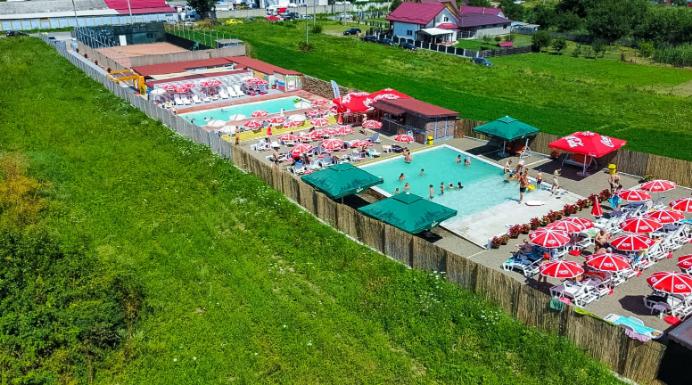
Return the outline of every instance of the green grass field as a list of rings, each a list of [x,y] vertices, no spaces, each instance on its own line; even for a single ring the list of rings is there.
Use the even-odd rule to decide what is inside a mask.
[[[298,52],[297,43],[304,39],[305,33],[301,25],[275,26],[262,21],[228,27],[218,27],[223,31],[240,37],[252,45],[252,54],[261,59],[327,80],[332,79],[347,87],[369,90],[391,87],[426,101],[459,111],[462,117],[479,120],[489,120],[508,114],[555,134],[567,134],[577,130],[591,130],[627,139],[629,149],[692,160],[692,110],[691,106],[692,84],[692,70],[624,63],[615,58],[591,59],[545,53],[516,55],[492,58],[493,68],[484,68],[471,64],[465,59],[424,51],[410,52],[391,47],[322,34],[309,36],[315,50],[308,53]]]
[[[0,40],[0,119],[0,152],[19,152],[28,158],[31,176],[50,183],[52,204],[44,221],[65,242],[81,241],[98,259],[130,272],[142,282],[145,303],[132,337],[99,364],[94,381],[103,384],[138,384],[383,383],[410,384],[431,383],[536,384],[617,384],[617,380],[565,340],[523,326],[489,304],[436,276],[408,269],[357,244],[311,217],[253,176],[242,173],[201,146],[191,144],[107,92],[38,40],[19,38]],[[10,358],[12,348],[0,340],[0,363]]]

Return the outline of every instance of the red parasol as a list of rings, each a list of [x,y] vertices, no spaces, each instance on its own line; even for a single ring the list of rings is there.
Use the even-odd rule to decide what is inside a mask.
[[[610,253],[594,254],[586,263],[586,265],[596,270],[610,272],[615,272],[624,270],[632,268],[626,257],[619,254]]]
[[[310,122],[314,127],[323,127],[328,125],[329,123],[327,119],[323,118],[317,118],[315,119],[311,119]]]
[[[316,109],[308,111],[304,114],[309,118],[315,118],[320,117],[324,115],[324,112]]]
[[[382,123],[378,121],[374,120],[364,120],[361,126],[366,129],[371,129],[375,130],[383,128],[382,127]]]
[[[687,213],[691,213],[692,211],[692,197],[685,197],[687,198],[682,198],[674,200],[669,203],[669,206],[674,209],[677,210]]]
[[[284,134],[279,137],[280,140],[283,141],[292,141],[294,142],[299,140],[301,138],[297,135],[288,133],[289,134]]]
[[[313,150],[313,146],[312,146],[308,144],[298,144],[291,149],[291,156],[294,157],[298,157],[307,152],[309,152]]]
[[[366,140],[354,140],[350,142],[349,141],[349,146],[354,148],[363,147],[368,147],[372,145],[372,143]]]
[[[676,185],[675,183],[667,180],[652,180],[641,185],[639,189],[652,192],[663,192],[675,189]]]
[[[329,127],[324,129],[323,130],[327,135],[332,136],[338,135],[339,131],[338,128],[333,127]]]
[[[644,214],[644,217],[654,219],[663,224],[671,224],[680,221],[684,219],[684,214],[676,210],[666,209],[658,209],[660,210],[655,210]]]
[[[647,278],[647,282],[654,290],[665,293],[687,295],[692,294],[692,276],[687,274],[676,272],[658,272]]]
[[[285,122],[286,120],[287,119],[283,116],[276,116],[269,118],[267,121],[271,124],[281,124]]]
[[[392,89],[385,89],[372,93],[360,92],[351,92],[339,98],[332,99],[337,108],[337,112],[363,113],[371,109],[371,104],[379,100],[386,99],[392,100],[395,99],[405,99],[411,97],[407,95]]]
[[[338,129],[337,135],[348,135],[353,133],[354,131],[352,127],[350,126],[339,126]]]
[[[651,195],[645,191],[633,189],[631,190],[625,190],[619,193],[618,195],[621,199],[629,201],[636,202],[646,201],[651,199]]]
[[[575,222],[581,225],[583,230],[589,229],[594,227],[594,223],[590,219],[581,217],[569,217],[565,219],[564,220],[564,221],[568,221]]]
[[[249,120],[244,123],[244,127],[246,127],[255,130],[253,129],[258,129],[262,127],[264,125],[262,121],[258,120]]]
[[[252,112],[251,116],[254,118],[258,118],[267,116],[268,114],[268,112],[263,110],[257,110],[253,112]]]
[[[591,214],[595,217],[599,218],[599,217],[603,216],[603,210],[600,204],[600,199],[599,201],[598,197],[594,197],[592,207]]]
[[[324,131],[325,130],[317,129],[308,134],[311,140],[318,140],[323,138],[326,134]]]
[[[394,135],[394,140],[399,142],[408,143],[412,142],[414,141],[414,137],[410,135],[404,134],[399,134],[395,136]]]
[[[626,144],[625,140],[614,138],[588,131],[577,132],[559,139],[550,143],[549,147],[567,152],[585,155],[590,157],[599,158],[612,152],[620,148]]]
[[[635,234],[624,234],[612,239],[610,243],[612,247],[618,250],[628,252],[633,252],[642,250],[647,249],[652,246],[655,242],[654,240],[646,236]]]
[[[322,142],[320,146],[326,150],[330,151],[334,151],[342,149],[343,147],[344,142],[342,140],[338,139],[327,139],[323,141]]]
[[[294,121],[289,120],[283,124],[284,127],[289,128],[295,128],[299,127],[303,125],[303,123],[302,121],[298,121],[292,120]]]
[[[544,276],[552,277],[560,279],[567,279],[574,278],[584,273],[584,269],[577,263],[572,261],[567,261],[559,260],[557,261],[552,261],[544,263],[540,267],[540,274]]]
[[[684,270],[688,270],[692,269],[692,254],[690,254],[679,257],[678,261],[677,266]]]
[[[584,229],[582,225],[575,221],[565,220],[561,220],[553,223],[545,227],[554,230],[559,230],[564,231],[568,233],[579,233]]]
[[[540,228],[529,233],[529,239],[532,244],[540,246],[546,248],[555,248],[567,245],[570,241],[570,237],[568,233],[564,231],[559,230],[555,230],[548,228]]]
[[[633,217],[635,218],[629,218],[624,221],[620,224],[620,228],[625,231],[635,233],[650,233],[659,230],[664,226],[661,223],[654,219]]]

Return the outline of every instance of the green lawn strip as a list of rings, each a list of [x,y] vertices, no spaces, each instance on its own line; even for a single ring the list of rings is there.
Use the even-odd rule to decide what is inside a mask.
[[[95,380],[99,383],[141,384],[284,383],[486,383],[559,384],[569,381],[587,384],[617,383],[616,378],[565,340],[524,327],[489,304],[435,276],[408,269],[349,240],[302,211],[254,177],[240,172],[202,146],[191,144],[107,92],[37,40],[25,38],[0,40],[0,78],[7,87],[0,88],[1,151],[21,151],[31,158],[31,173],[53,183],[58,208],[46,221],[67,240],[88,236],[88,245],[101,257],[137,274],[144,286],[146,306],[133,338],[105,361]]]
[[[470,64],[468,60],[421,50],[414,53],[394,48],[326,35],[309,35],[315,50],[304,54],[297,50],[297,42],[305,38],[300,23],[297,27],[273,26],[263,22],[218,28],[246,40],[252,45],[252,54],[264,60],[328,80],[333,79],[346,86],[366,90],[393,87],[423,100],[459,111],[464,118],[490,120],[506,114],[525,120],[550,133],[565,134],[578,130],[593,130],[627,139],[629,149],[690,160],[692,156],[686,149],[692,146],[692,115],[688,106],[690,98],[676,95],[671,91],[675,86],[692,80],[692,72],[682,69],[624,63],[609,59],[590,59],[545,53],[516,55],[492,58],[494,67],[486,68]]]

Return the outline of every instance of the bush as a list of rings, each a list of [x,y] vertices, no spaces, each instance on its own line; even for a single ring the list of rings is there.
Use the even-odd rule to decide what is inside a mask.
[[[497,43],[498,42],[502,41],[502,37],[498,36],[495,36],[494,39]]]
[[[315,34],[323,33],[322,32],[322,26],[320,24],[316,24],[311,28],[311,32]]]
[[[664,47],[656,49],[653,53],[653,60],[659,62],[681,67],[686,66],[692,66],[692,44],[686,44],[673,47]]]
[[[550,46],[552,39],[550,34],[546,31],[538,31],[533,35],[532,40],[532,46],[535,51],[540,51],[544,48]]]
[[[592,47],[594,54],[595,57],[599,57],[597,56],[603,57],[605,54],[607,48],[607,44],[604,40],[600,39],[595,39],[592,43]]]
[[[577,44],[576,48],[573,50],[572,55],[574,57],[578,57],[580,56],[582,52],[582,48],[581,44]]]
[[[302,52],[308,52],[312,50],[313,49],[313,45],[309,43],[304,41],[300,41],[299,43],[298,41],[298,49]]]
[[[637,48],[640,56],[645,58],[649,58],[653,55],[654,51],[654,44],[648,41],[642,41],[637,43]]]
[[[508,34],[510,35],[505,36],[505,41],[513,42],[515,40],[515,36],[512,34]]]
[[[565,48],[567,44],[565,39],[561,37],[556,39],[552,42],[552,46],[555,51],[559,54]]]

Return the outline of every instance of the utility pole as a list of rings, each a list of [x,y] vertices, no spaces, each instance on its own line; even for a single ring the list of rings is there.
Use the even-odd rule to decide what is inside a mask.
[[[75,2],[76,1],[72,0],[72,4],[74,13],[75,23],[75,29],[79,28],[78,17]]]
[[[305,26],[306,38],[306,44],[310,43],[309,42],[308,31],[309,21],[306,20]],[[306,9],[305,12],[307,16],[308,14],[308,5],[309,4],[305,3],[305,7]]]

